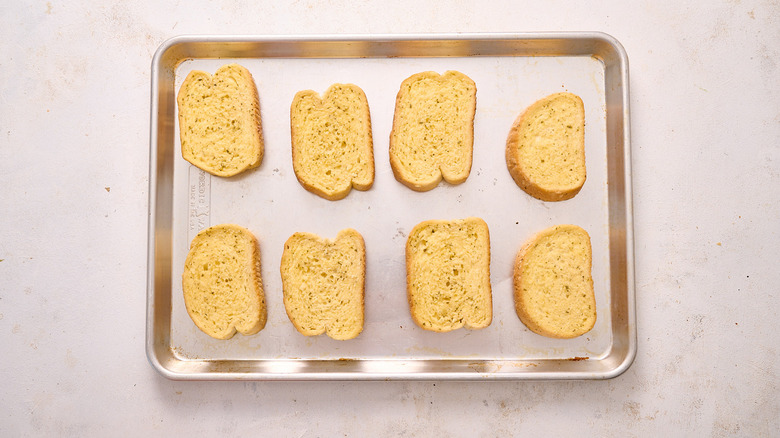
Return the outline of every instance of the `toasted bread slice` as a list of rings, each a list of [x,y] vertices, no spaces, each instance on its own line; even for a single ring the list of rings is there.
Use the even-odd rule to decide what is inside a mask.
[[[218,339],[230,339],[237,331],[245,335],[256,334],[266,325],[266,309],[260,271],[260,254],[257,239],[246,229],[234,224],[222,224],[205,229],[198,233],[191,243],[190,249],[186,259],[182,279],[185,305],[188,313],[197,327],[207,334]]]
[[[373,184],[374,174],[373,145],[369,107],[365,94],[358,86],[351,84],[334,84],[327,90],[322,98],[315,92],[310,90],[301,91],[296,94],[291,105],[291,129],[293,166],[297,178],[304,188],[326,199],[337,200],[344,198],[353,187],[359,190],[368,190]]]
[[[183,158],[197,167],[216,176],[230,177],[260,165],[263,157],[264,149],[258,93],[251,73],[245,68],[237,64],[229,64],[219,68],[213,76],[203,71],[191,71],[180,87],[177,99],[178,103],[181,149]]]
[[[357,337],[363,329],[364,317],[365,257],[365,246],[362,236],[354,229],[346,229],[339,232],[335,241],[323,239],[311,233],[295,233],[285,243],[280,269],[282,280],[285,309],[290,320],[299,332],[306,336],[313,336],[325,333],[335,340],[347,340]]]
[[[585,114],[583,102],[579,96],[571,93],[558,93],[546,97],[534,103],[517,118],[510,131],[506,145],[506,161],[510,174],[518,185],[531,196],[544,201],[559,201],[572,198],[580,191],[586,179],[585,144]]]
[[[592,253],[589,234],[583,229],[574,225],[558,225],[544,230],[530,239],[519,252],[514,265],[514,295],[516,311],[520,319],[529,329],[541,335],[554,338],[573,338],[582,335],[592,329],[596,320],[596,303],[591,273]]]
[[[441,75],[430,71],[416,74],[404,80],[397,95],[393,125],[390,137],[390,162],[395,178],[400,182],[416,191],[428,191],[437,186],[442,179],[451,184],[462,184],[470,174],[473,149],[473,124],[476,107],[476,85],[468,76],[456,71],[448,71]]]
[[[460,220],[446,221],[436,220],[424,221],[415,226],[409,234],[406,247],[407,285],[408,300],[412,317],[416,324],[424,329],[439,332],[446,332],[460,328],[479,329],[489,326],[492,320],[492,296],[490,280],[490,243],[488,225],[480,218],[468,218]]]

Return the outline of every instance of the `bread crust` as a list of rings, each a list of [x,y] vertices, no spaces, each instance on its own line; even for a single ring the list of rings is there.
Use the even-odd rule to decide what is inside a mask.
[[[347,340],[355,338],[362,332],[364,324],[365,292],[365,268],[366,264],[365,243],[361,234],[353,229],[349,228],[341,230],[333,240],[321,238],[320,236],[311,233],[299,232],[292,235],[285,243],[285,247],[282,257],[280,266],[283,288],[283,298],[286,314],[297,331],[305,336],[316,336],[324,333],[336,340]],[[332,322],[324,323],[310,330],[300,323],[300,319],[310,315],[303,314],[299,315],[293,307],[292,296],[299,291],[291,289],[290,279],[284,269],[294,261],[289,251],[296,241],[301,239],[307,239],[315,241],[323,248],[337,245],[341,239],[354,239],[358,244],[358,263],[360,267],[360,272],[356,279],[359,287],[359,294],[350,298],[356,299],[358,304],[354,308],[359,309],[356,315],[357,324],[352,330],[344,333],[337,332],[337,328],[333,326]],[[332,317],[333,308],[330,307],[328,317]],[[313,312],[312,308],[304,311]]]
[[[523,324],[532,331],[546,337],[562,339],[571,339],[585,334],[594,327],[596,319],[596,304],[593,289],[593,280],[591,275],[592,265],[592,250],[588,233],[580,227],[575,225],[564,224],[547,228],[537,233],[525,242],[516,256],[513,271],[513,294],[516,313]],[[523,286],[524,279],[522,274],[527,255],[531,249],[543,239],[560,231],[568,229],[583,233],[587,238],[588,243],[587,248],[586,265],[583,270],[587,273],[588,297],[593,310],[593,316],[589,323],[582,327],[580,331],[572,333],[563,333],[545,327],[530,315],[525,304]]]
[[[533,197],[544,201],[553,202],[571,199],[579,193],[585,182],[586,174],[578,184],[564,189],[557,189],[544,187],[530,177],[525,168],[527,164],[522,162],[518,150],[522,132],[528,121],[528,117],[536,113],[539,108],[556,99],[563,96],[575,99],[582,108],[582,99],[575,94],[563,92],[550,95],[535,102],[516,118],[510,130],[506,143],[505,156],[508,169],[513,179],[520,188]],[[576,146],[584,164],[585,158],[584,135],[583,140]],[[579,122],[584,130],[585,121],[583,108]]]
[[[373,186],[374,173],[373,138],[369,105],[365,94],[361,88],[354,84],[332,84],[322,96],[312,90],[304,90],[297,92],[293,99],[290,111],[290,118],[293,168],[297,179],[302,186],[308,191],[326,199],[333,201],[342,199],[348,195],[352,188],[362,191],[368,190]],[[295,121],[296,111],[302,99],[309,97],[313,98],[319,106],[324,105],[326,101],[332,98],[332,93],[338,87],[345,88],[354,92],[361,102],[361,113],[356,116],[363,118],[366,129],[362,136],[363,146],[362,152],[368,155],[368,161],[363,164],[367,173],[366,177],[361,179],[359,175],[351,175],[351,183],[341,189],[329,190],[323,189],[321,181],[315,181],[315,176],[307,174],[300,164],[303,156],[306,145],[301,132]]]
[[[422,192],[432,190],[444,179],[447,183],[455,185],[463,183],[469,177],[473,159],[473,143],[474,139],[473,126],[476,108],[476,85],[473,80],[461,72],[450,70],[441,75],[433,71],[420,72],[409,77],[403,81],[396,97],[392,129],[390,135],[390,143],[389,152],[391,167],[396,180],[413,190]],[[451,78],[455,78],[466,82],[473,91],[473,96],[470,100],[470,104],[465,110],[465,115],[462,121],[466,126],[467,133],[464,137],[461,154],[466,164],[460,172],[451,171],[442,163],[438,163],[439,171],[434,174],[432,178],[423,180],[417,179],[412,175],[405,171],[396,151],[401,147],[397,133],[404,121],[405,112],[403,107],[404,101],[407,96],[405,89],[420,79],[434,79],[442,83]]]
[[[177,96],[178,116],[180,132],[181,153],[183,158],[195,166],[213,175],[223,177],[230,177],[257,167],[261,164],[264,153],[264,145],[258,92],[252,74],[244,67],[237,64],[228,64],[221,67],[212,75],[206,72],[195,70],[191,71],[183,82]],[[247,131],[250,153],[238,166],[222,169],[218,168],[197,156],[194,150],[205,147],[207,140],[189,131],[188,127],[195,125],[197,119],[196,112],[203,109],[203,96],[190,96],[192,89],[198,81],[205,81],[209,83],[209,89],[215,89],[217,78],[232,73],[238,74],[241,79],[241,92],[230,97],[246,112]],[[220,113],[217,108],[209,108],[210,113]],[[223,129],[218,126],[213,126],[215,130]],[[225,136],[232,136],[228,131]]]
[[[185,267],[182,277],[182,286],[184,294],[185,307],[194,324],[203,332],[214,338],[222,340],[230,339],[238,332],[244,335],[251,335],[257,333],[264,328],[267,318],[267,313],[261,276],[261,264],[259,243],[255,236],[246,228],[233,224],[220,224],[205,229],[198,233],[191,243],[189,252],[185,261]],[[208,297],[209,290],[200,290],[194,278],[197,273],[197,267],[193,266],[195,258],[199,256],[197,249],[201,242],[210,238],[212,234],[225,230],[236,232],[250,240],[251,252],[242,262],[249,263],[250,274],[249,284],[251,293],[250,300],[256,300],[258,308],[256,313],[237,313],[223,329],[215,331],[210,329],[206,324],[206,319],[193,307],[194,305],[188,297],[198,294]]]
[[[489,228],[483,219],[475,217],[469,217],[465,219],[452,221],[442,220],[427,220],[419,223],[409,232],[406,245],[405,257],[407,270],[406,280],[407,286],[407,299],[412,319],[418,327],[427,330],[442,333],[452,331],[464,327],[468,329],[480,329],[488,327],[492,322],[492,289],[490,281],[490,256],[491,258]],[[421,318],[421,313],[414,302],[414,296],[417,292],[413,286],[413,280],[414,274],[411,269],[416,254],[411,239],[418,231],[432,225],[453,224],[459,222],[467,223],[472,222],[477,224],[484,229],[486,244],[486,272],[482,279],[478,293],[482,292],[486,302],[484,320],[481,322],[473,321],[464,315],[461,323],[445,327],[440,327],[430,324]]]

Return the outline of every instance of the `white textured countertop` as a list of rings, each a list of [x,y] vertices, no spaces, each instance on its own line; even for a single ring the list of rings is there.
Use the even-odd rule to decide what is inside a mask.
[[[644,2],[630,7],[617,0],[595,5],[541,2],[522,6],[503,0],[488,8],[476,2],[363,1],[231,2],[225,1],[160,4],[151,1],[102,3],[80,0],[0,4],[0,369],[0,436],[75,436],[193,434],[296,436],[492,436],[565,433],[586,436],[780,436],[780,353],[780,269],[776,266],[780,253],[780,4],[774,1]],[[610,381],[506,382],[174,382],[161,377],[148,363],[144,352],[150,67],[152,55],[164,40],[179,34],[294,34],[559,31],[600,30],[620,40],[630,59],[638,345],[637,359],[626,373]]]

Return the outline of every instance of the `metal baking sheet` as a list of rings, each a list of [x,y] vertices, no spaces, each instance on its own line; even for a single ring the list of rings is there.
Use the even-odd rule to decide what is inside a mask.
[[[603,379],[618,376],[631,365],[636,352],[631,194],[627,56],[618,41],[603,33],[523,33],[381,36],[181,36],[165,42],[154,56],[152,67],[147,337],[147,355],[152,365],[165,376],[173,379],[348,380],[383,379]],[[404,250],[407,233],[422,220],[461,218],[478,215],[488,223],[491,237],[491,272],[494,318],[488,329],[435,333],[421,330],[412,322],[406,298]],[[456,187],[445,183],[426,193],[414,192],[394,180],[389,162],[388,145],[396,93],[405,77],[426,70],[459,70],[478,84],[473,165],[468,181]],[[308,88],[322,93],[333,83],[355,83],[365,91],[371,110],[376,174],[374,186],[367,192],[352,191],[345,199],[331,203],[304,190],[295,178],[291,163],[289,109],[294,93]],[[296,231],[307,231],[331,238],[348,226],[363,234],[368,251],[364,331],[353,341],[335,341],[326,336],[304,337],[290,324],[283,306],[279,267],[284,241]],[[192,68],[212,72],[227,62],[238,62],[251,71],[258,87],[266,152],[261,167],[229,179],[212,177],[181,159],[175,96],[184,77]],[[181,289],[181,272],[191,238],[202,228],[229,221],[249,228],[260,240],[263,282],[268,310],[268,325],[257,334],[216,341],[198,330],[186,314]],[[515,315],[512,293],[513,258],[526,239],[543,228],[560,223],[580,224],[592,235],[593,271],[598,316],[595,328],[583,336],[569,340],[549,339],[530,332]],[[504,155],[505,139],[516,116],[537,99],[560,90],[580,94],[586,106],[586,155],[588,178],[581,192],[572,200],[548,203],[534,199],[518,188],[507,171]]]

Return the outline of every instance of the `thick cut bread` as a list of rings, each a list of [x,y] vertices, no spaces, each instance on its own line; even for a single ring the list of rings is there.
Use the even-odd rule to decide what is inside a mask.
[[[506,147],[506,159],[509,172],[517,184],[531,196],[544,201],[559,201],[572,198],[581,190],[586,178],[585,148],[584,143],[585,115],[583,102],[579,96],[571,93],[558,93],[546,97],[534,103],[515,120],[508,137]]]
[[[541,335],[556,338],[574,338],[591,330],[596,320],[596,304],[591,273],[592,253],[589,235],[584,229],[574,225],[559,225],[544,230],[536,235],[526,243],[517,256],[514,269],[514,293],[516,312],[523,323],[531,330]]]
[[[325,333],[335,340],[346,340],[354,338],[362,331],[364,320],[365,248],[362,236],[354,229],[346,229],[339,232],[335,241],[327,240],[310,233],[294,233],[285,244],[280,267],[283,289],[283,300],[288,317],[299,332],[307,337]]]
[[[190,249],[186,259],[182,281],[186,309],[194,323],[205,333],[217,339],[230,339],[237,331],[245,335],[255,334],[266,325],[266,309],[260,273],[260,261],[259,246],[255,237],[246,229],[237,225],[223,224],[210,227],[198,233],[191,243]]]
[[[442,179],[451,184],[462,184],[469,175],[472,163],[473,141],[473,123],[476,106],[476,85],[468,76],[456,71],[448,71],[442,75],[435,72],[418,73],[404,80],[397,95],[393,125],[390,137],[390,162],[396,179],[413,190],[426,191],[433,189]]]
[[[236,64],[231,64],[220,67],[213,76],[201,71],[192,71],[183,82],[178,94],[179,123],[182,157],[199,168],[216,176],[229,177],[260,165],[264,150],[258,94],[252,75],[246,68]]]
[[[492,320],[492,296],[490,280],[490,243],[488,225],[480,218],[468,218],[461,220],[445,221],[435,220],[425,221],[415,226],[409,234],[406,247],[407,291],[411,315],[416,324],[424,329],[439,332],[445,332],[461,328],[478,329],[488,327]]]
[[[358,86],[351,84],[334,84],[327,90],[322,98],[315,92],[310,90],[297,92],[291,106],[291,129],[293,166],[297,178],[304,188],[326,199],[335,200],[344,198],[353,187],[359,190],[367,190],[373,185],[374,173],[373,146],[369,106],[365,94]]]

